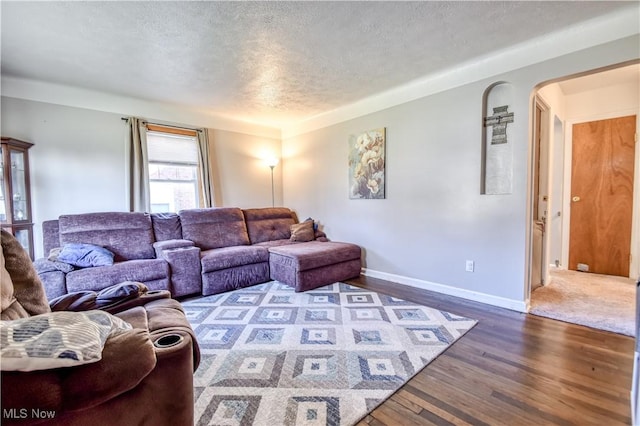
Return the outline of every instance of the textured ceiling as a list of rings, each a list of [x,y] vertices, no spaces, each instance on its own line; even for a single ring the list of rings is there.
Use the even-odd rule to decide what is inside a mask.
[[[58,2],[1,2],[1,73],[6,75],[81,87],[148,100],[186,105],[224,116],[253,122],[278,126],[331,110],[456,65],[593,18],[625,8],[637,14],[637,2],[503,2],[487,1],[465,2]]]

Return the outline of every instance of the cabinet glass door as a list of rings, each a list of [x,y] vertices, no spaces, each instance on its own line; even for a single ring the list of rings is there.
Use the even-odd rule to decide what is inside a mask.
[[[10,150],[11,169],[11,182],[13,202],[13,220],[17,222],[24,221],[29,221],[27,205],[27,194],[25,168],[25,152],[17,150]]]
[[[32,256],[33,250],[31,246],[31,229],[18,229],[14,230],[14,234],[15,238],[19,241],[23,248]]]

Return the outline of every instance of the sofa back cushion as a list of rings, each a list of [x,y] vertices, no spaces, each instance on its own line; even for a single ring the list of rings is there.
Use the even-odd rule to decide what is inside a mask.
[[[151,216],[155,238],[155,241],[175,240],[179,240],[183,238],[180,217],[175,213],[152,213]]]
[[[48,220],[43,222],[43,235],[44,257],[47,257],[52,249],[61,247],[59,235],[59,223],[57,219],[54,220]]]
[[[155,251],[153,247],[154,235],[150,215],[146,213],[130,212],[108,212],[104,213],[91,213],[71,215],[63,215],[59,217],[59,236],[61,247],[68,243],[81,243],[92,244],[103,247],[114,253],[116,262],[137,259],[150,259],[155,258]]]
[[[207,208],[203,209],[195,209],[183,210],[179,212],[182,228],[183,238],[194,242],[194,244],[204,250],[231,246],[248,245],[250,244],[242,210],[238,208]]]
[[[246,209],[243,212],[245,219],[251,244],[255,244],[269,241],[289,239],[291,235],[291,231],[290,227],[297,222],[293,213],[289,208],[268,208]]]

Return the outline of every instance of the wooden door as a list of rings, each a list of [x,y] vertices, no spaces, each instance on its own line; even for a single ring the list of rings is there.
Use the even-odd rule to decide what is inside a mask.
[[[633,195],[633,188],[636,116],[618,118],[577,124],[573,125],[573,139],[571,193],[569,260],[569,269],[577,269],[578,263],[588,265],[589,272],[627,277],[629,273]]]

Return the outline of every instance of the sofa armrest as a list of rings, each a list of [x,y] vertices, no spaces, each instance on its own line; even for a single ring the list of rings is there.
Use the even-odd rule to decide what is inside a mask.
[[[155,343],[159,339],[166,335],[175,333],[188,335],[191,341],[191,350],[190,354],[193,358],[193,371],[195,371],[199,365],[200,361],[200,349],[193,329],[187,319],[182,306],[177,300],[173,299],[167,300],[160,300],[150,303],[145,306],[148,323],[148,327],[151,339]],[[122,318],[126,320],[124,316]]]
[[[329,241],[329,240],[324,232],[319,230],[315,230],[314,232],[314,236],[315,240],[324,242]]]
[[[154,300],[171,297],[169,291],[148,291],[148,288],[143,283],[127,281],[123,283],[108,287],[99,292],[89,291],[76,292],[63,295],[54,299],[49,302],[52,311],[83,311],[95,309],[99,309],[111,313],[117,313],[135,306],[140,306]]]
[[[40,258],[35,260],[33,264],[42,283],[48,300],[58,297],[67,293],[66,282],[66,274],[76,269],[71,265],[61,262],[57,262],[51,261],[45,258]]]
[[[59,271],[51,271],[37,274],[39,277],[43,285],[47,299],[50,300],[57,297],[67,294],[66,279],[66,275],[64,272],[57,270]]]
[[[37,273],[39,274],[48,272],[59,271],[66,273],[73,271],[75,269],[74,266],[63,262],[53,261],[49,260],[45,258],[38,258],[33,263]]]
[[[66,399],[65,407],[71,410],[84,408],[96,405],[134,388],[153,370],[157,363],[155,349],[146,329],[133,329],[116,334],[110,337],[105,344],[101,362],[89,364],[68,372],[64,377],[62,385]],[[131,357],[135,353],[135,360]]]
[[[163,258],[162,252],[166,250],[170,250],[182,248],[194,247],[195,246],[194,242],[189,240],[183,239],[173,239],[169,240],[158,241],[152,244],[155,250],[157,258]]]

